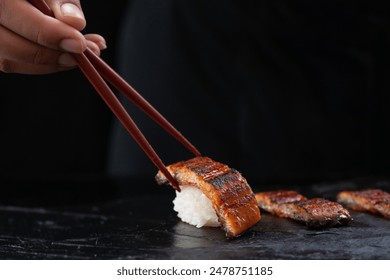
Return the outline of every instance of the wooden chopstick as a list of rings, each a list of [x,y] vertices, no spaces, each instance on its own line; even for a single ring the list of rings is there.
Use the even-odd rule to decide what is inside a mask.
[[[44,0],[28,0],[29,2],[39,10],[46,15],[51,17],[55,17],[54,13],[53,12]]]
[[[121,89],[126,93],[125,95],[147,114],[196,155],[200,155],[199,151],[183,136],[156,110],[141,96],[101,59],[94,59],[98,56],[88,49],[85,54],[73,54],[79,67],[84,74],[94,87],[101,97],[113,112],[127,130],[151,160],[167,179],[175,190],[180,191],[179,185],[169,172],[164,164],[122,105],[97,70],[100,70],[109,81],[119,89]],[[28,0],[43,13],[49,16],[55,16],[51,10],[43,0]],[[98,69],[95,68],[92,62],[96,63]],[[88,59],[87,54],[92,60]]]
[[[180,191],[179,185],[166,168],[162,161],[127,112],[110,88],[103,79],[98,72],[84,54],[76,54],[74,56],[81,70],[91,83],[104,101],[122,124],[159,170],[164,174],[175,190]]]

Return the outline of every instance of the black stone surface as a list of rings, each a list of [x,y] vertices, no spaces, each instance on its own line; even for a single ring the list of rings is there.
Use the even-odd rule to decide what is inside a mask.
[[[131,180],[116,184],[103,180],[71,180],[63,181],[53,180],[37,183],[20,182],[17,184],[3,181],[0,202],[0,259],[7,259],[390,259],[390,220],[364,213],[351,212],[354,220],[349,226],[319,230],[311,230],[293,221],[275,217],[263,212],[261,221],[250,230],[238,238],[231,240],[227,239],[220,228],[196,228],[180,221],[172,208],[173,190],[158,186],[151,180]],[[379,187],[389,192],[390,181],[385,179],[366,179],[332,183],[325,183],[308,186],[252,186],[255,191],[283,188],[294,189],[309,197],[323,197],[333,200],[339,190]]]

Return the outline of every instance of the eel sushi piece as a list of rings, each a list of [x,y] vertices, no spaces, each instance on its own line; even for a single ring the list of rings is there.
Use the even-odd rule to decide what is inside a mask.
[[[254,193],[244,177],[236,170],[231,168],[224,164],[215,161],[207,157],[196,157],[189,160],[175,163],[167,166],[168,170],[180,185],[181,192],[176,192],[176,197],[174,201],[175,209],[182,220],[196,226],[221,226],[225,231],[228,238],[236,237],[260,221],[261,216]],[[156,180],[158,184],[164,184],[169,183],[162,173],[158,172],[156,176]],[[202,222],[203,216],[209,217],[213,215],[216,217]]]
[[[390,194],[382,190],[378,189],[366,189],[368,190],[354,191],[344,191],[340,192],[337,196],[337,201],[340,203],[353,210],[363,212],[370,212],[384,217],[390,220]]]
[[[348,211],[343,206],[336,202],[329,201],[325,199],[319,198],[308,199],[305,197],[293,191],[287,191],[280,190],[268,192],[258,193],[255,195],[260,208],[280,217],[289,218],[305,224],[311,228],[317,228],[330,227],[340,225],[347,225],[352,219]]]

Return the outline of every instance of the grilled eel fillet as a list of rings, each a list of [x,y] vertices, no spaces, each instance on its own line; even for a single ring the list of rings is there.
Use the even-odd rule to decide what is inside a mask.
[[[230,168],[226,165],[215,161],[207,157],[196,157],[189,160],[175,163],[167,166],[168,170],[178,182],[181,185],[188,185],[193,186],[201,190],[211,202],[220,222],[228,237],[236,237],[255,224],[260,221],[261,217],[259,208],[253,192],[246,180],[237,170]],[[162,184],[167,183],[165,176],[159,171],[156,176],[156,180],[158,184]]]
[[[390,220],[390,194],[382,190],[378,189],[366,189],[368,190],[356,191],[346,191],[340,192],[337,196],[337,201],[342,204],[351,209],[357,211],[370,212],[381,215]]]
[[[329,227],[337,225],[347,225],[352,219],[348,211],[339,204],[335,202],[333,202],[320,198],[308,199],[294,191],[276,190],[278,191],[262,192],[256,194],[256,199],[260,208],[280,217],[289,218],[304,223],[309,227],[313,228],[324,227]]]

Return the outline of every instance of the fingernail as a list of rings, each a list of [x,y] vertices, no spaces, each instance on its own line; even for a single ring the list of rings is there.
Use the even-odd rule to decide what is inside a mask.
[[[60,42],[59,47],[64,50],[68,52],[77,53],[81,53],[84,51],[84,47],[79,41],[72,39],[65,39]]]
[[[62,54],[61,54],[58,59],[58,64],[62,65],[67,67],[76,66],[77,64],[75,60],[70,54],[66,53]]]
[[[101,50],[107,49],[107,45],[105,41],[105,40],[101,41],[96,42],[96,43],[100,49]]]
[[[89,41],[88,48],[91,50],[97,55],[99,56],[100,54],[100,50],[99,46],[96,43],[90,42]]]
[[[74,17],[82,19],[84,19],[84,15],[82,11],[75,5],[70,3],[66,3],[61,6],[61,11],[63,16],[67,16]]]

